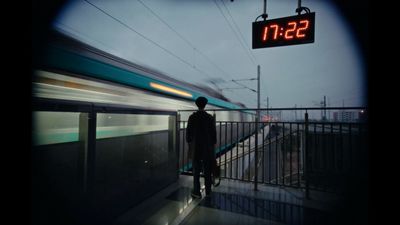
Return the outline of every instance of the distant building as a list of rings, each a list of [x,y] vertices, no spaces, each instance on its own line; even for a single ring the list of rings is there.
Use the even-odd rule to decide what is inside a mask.
[[[337,112],[333,112],[333,121],[338,122],[356,122],[358,120],[359,116],[359,112],[357,111],[339,111]]]

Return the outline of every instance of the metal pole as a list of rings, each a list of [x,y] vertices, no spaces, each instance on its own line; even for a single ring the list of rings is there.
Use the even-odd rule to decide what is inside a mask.
[[[308,143],[308,132],[309,128],[308,125],[309,120],[307,111],[306,110],[305,117],[305,128],[304,149],[305,165],[305,169],[304,173],[306,189],[306,199],[310,199],[309,184],[309,168],[310,159],[309,161]]]
[[[324,109],[323,121],[326,121],[326,96],[324,96],[324,104],[323,102],[324,106],[323,105]]]
[[[266,10],[267,4],[266,0],[264,0],[264,12],[262,13],[266,14]]]
[[[260,120],[260,111],[259,113],[260,107],[260,65],[258,65],[257,68],[257,116],[259,122]]]
[[[267,110],[266,114],[267,114],[268,121],[269,123],[269,119],[270,117],[268,109],[269,109],[269,97],[267,97]]]
[[[297,11],[298,9],[298,15],[302,14],[301,13],[301,9],[300,11],[301,5],[301,0],[298,0],[298,6]]]
[[[259,108],[260,110],[260,65],[258,65],[257,68],[257,103],[256,120],[256,124],[255,143],[255,167],[254,186],[254,190],[257,190],[258,174],[258,133],[259,129],[260,113]]]

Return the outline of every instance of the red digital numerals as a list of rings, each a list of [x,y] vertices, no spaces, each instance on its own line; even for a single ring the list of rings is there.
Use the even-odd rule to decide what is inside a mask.
[[[295,38],[297,39],[306,37],[305,31],[309,28],[309,20],[300,20],[298,23],[293,21],[287,23],[287,24],[286,28],[282,27],[281,26],[280,28],[278,24],[271,24],[264,27],[262,38],[262,41],[267,41],[271,39],[276,40],[280,38],[282,38],[286,40],[291,40]]]

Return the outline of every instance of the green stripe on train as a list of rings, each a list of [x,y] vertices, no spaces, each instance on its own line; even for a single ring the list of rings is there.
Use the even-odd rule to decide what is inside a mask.
[[[55,46],[52,46],[47,52],[46,62],[47,66],[85,75],[119,83],[125,84],[130,86],[149,90],[160,93],[187,99],[193,100],[200,96],[205,96],[209,99],[209,104],[225,108],[235,109],[239,109],[240,107],[234,104],[215,98],[197,92],[184,87],[180,87],[147,77],[143,75],[130,71],[89,58]],[[160,91],[150,86],[150,82],[154,82],[174,88],[186,91],[192,94],[193,98],[187,98],[177,95]]]

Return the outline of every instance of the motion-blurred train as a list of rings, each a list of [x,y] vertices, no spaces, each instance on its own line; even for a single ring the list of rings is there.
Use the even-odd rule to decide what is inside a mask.
[[[209,103],[205,109],[219,109],[223,108],[232,109],[243,108],[243,104],[231,102],[221,94],[209,87],[201,87],[171,78],[160,72],[132,63],[90,46],[59,32],[54,31],[37,67],[34,71],[32,94],[34,99],[44,99],[65,100],[92,103],[101,103],[132,107],[145,110],[162,110],[173,111],[191,109],[196,110],[194,100],[200,96],[208,97]],[[78,136],[77,131],[78,127],[77,120],[67,115],[42,112],[33,113],[34,128],[33,133],[34,144],[49,144],[77,140]],[[120,135],[122,131],[127,135],[132,135],[143,132],[166,129],[158,124],[165,124],[165,117],[160,117],[159,120],[144,116],[135,120],[129,120],[114,118],[111,123],[107,121],[108,116],[104,118],[100,115],[97,119],[98,123],[102,128],[97,131],[98,138]],[[222,112],[215,112],[218,121],[250,121],[254,120],[254,115],[249,113],[230,112],[226,111]],[[180,119],[184,121],[190,114],[182,111]]]
[[[115,217],[178,179],[179,168],[190,169],[190,164],[178,159],[187,156],[187,144],[184,143],[185,123],[176,121],[186,121],[191,112],[177,112],[177,110],[196,110],[194,102],[197,97],[204,96],[210,101],[205,109],[237,109],[243,107],[239,104],[234,104],[216,92],[173,79],[157,71],[132,63],[89,46],[63,34],[54,33],[43,48],[43,53],[35,62],[32,80],[32,180],[33,212],[35,224],[66,224],[65,221],[75,221],[70,224],[108,224]],[[229,111],[215,111],[218,133],[229,130],[229,136],[219,136],[219,148],[217,152],[224,152],[246,135],[250,135],[251,126],[224,124],[218,121],[253,121],[254,114]]]

